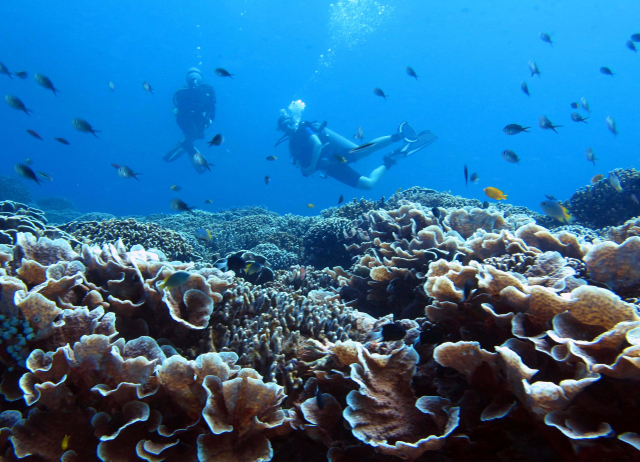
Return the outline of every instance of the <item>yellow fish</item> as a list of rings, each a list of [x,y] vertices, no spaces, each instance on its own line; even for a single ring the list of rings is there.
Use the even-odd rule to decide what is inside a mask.
[[[497,200],[506,200],[507,196],[506,194],[505,194],[500,190],[494,187],[488,187],[484,189],[485,194],[490,198]]]
[[[401,192],[402,188],[401,187],[397,189],[395,193],[395,194],[399,194],[397,193]]]
[[[67,450],[70,437],[70,435],[65,435],[62,441],[61,446],[62,450],[65,451]]]
[[[593,176],[590,181],[592,185],[598,182],[604,178],[604,175],[602,174],[598,174],[594,176]]]
[[[345,157],[337,155],[334,155],[334,159],[341,163],[346,163],[347,161],[347,159]]]
[[[278,159],[277,158],[276,156],[268,156],[267,155],[266,160],[270,161],[274,161]]]
[[[310,208],[314,208],[315,206],[314,204],[310,203],[306,205],[308,206],[306,207]]]

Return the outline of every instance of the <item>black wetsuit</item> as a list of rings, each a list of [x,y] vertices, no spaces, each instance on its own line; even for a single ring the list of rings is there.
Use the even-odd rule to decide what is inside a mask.
[[[202,84],[193,88],[186,88],[179,90],[174,94],[173,101],[174,105],[178,110],[176,122],[182,130],[186,138],[191,139],[200,139],[204,138],[204,131],[215,118],[215,102],[216,104],[215,92],[212,86],[207,84]]]

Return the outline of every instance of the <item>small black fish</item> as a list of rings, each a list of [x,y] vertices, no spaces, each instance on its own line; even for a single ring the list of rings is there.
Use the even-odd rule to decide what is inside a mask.
[[[339,198],[338,204],[342,203],[344,200],[344,199],[343,195],[340,195]]]
[[[539,117],[539,124],[540,128],[545,129],[550,129],[557,133],[556,128],[563,127],[559,125],[553,125],[553,123],[544,115],[543,115]]]
[[[143,88],[144,90],[153,94],[153,88],[151,86],[148,81],[144,81],[146,82],[143,82]]]
[[[546,198],[550,200],[555,201],[557,200],[554,196],[550,195],[545,195]]]
[[[56,96],[56,92],[60,91],[56,88],[55,88],[51,80],[46,76],[42,74],[36,74],[35,73],[34,78],[38,84],[42,86],[43,88],[51,90],[53,92],[54,96]]]
[[[437,207],[433,207],[431,211],[436,219],[439,219],[441,214],[439,208]]]
[[[478,173],[476,172],[475,172],[471,174],[470,181],[475,184],[479,181],[480,178]]]
[[[504,160],[510,163],[518,163],[520,162],[520,158],[518,156],[514,151],[510,150],[507,149],[502,152],[501,155]]]
[[[227,77],[232,78],[233,75],[235,75],[235,74],[231,74],[226,70],[223,68],[216,68],[215,71],[214,71],[217,76],[222,77]]]
[[[631,40],[635,42],[640,42],[640,33],[636,33],[632,35],[631,36]]]
[[[381,331],[382,341],[386,342],[389,341],[393,341],[402,340],[406,335],[407,331],[400,325],[396,323],[388,324],[383,325]]]
[[[571,114],[571,119],[576,122],[582,122],[587,123],[586,120],[590,117],[583,118],[579,113],[575,112]]]
[[[55,137],[54,140],[55,140],[62,144],[66,145],[70,145],[70,144],[66,139],[58,137]]]
[[[468,168],[466,164],[464,166],[464,172],[465,184],[467,188],[468,186]]]
[[[548,43],[553,46],[553,42],[554,43],[551,39],[551,38],[548,33],[542,32],[539,35],[540,39],[545,42]]]
[[[31,115],[28,113],[33,112],[31,109],[26,108],[26,107],[22,101],[17,97],[12,95],[6,95],[5,98],[5,102],[10,106],[15,109],[20,110],[24,112],[28,115]]]
[[[637,52],[637,49],[633,41],[632,40],[628,40],[625,44],[629,49],[635,52]],[[15,73],[14,75],[16,75]]]
[[[532,128],[530,127],[524,127],[518,124],[508,124],[503,128],[503,132],[508,135],[514,135],[518,134],[522,132],[529,132],[528,128]]]
[[[223,135],[219,134],[216,134],[212,139],[212,140],[208,142],[209,146],[210,147],[214,145],[216,146],[220,146],[224,140],[224,139]]]
[[[600,68],[600,72],[603,74],[613,76],[614,74],[611,69],[605,66],[604,66]]]
[[[377,87],[375,89],[374,87],[373,93],[377,96],[383,97],[386,101],[387,96],[381,88]]]
[[[264,179],[266,185],[268,185],[270,181],[270,176],[268,175],[266,175]]]
[[[170,201],[170,207],[175,211],[182,212],[187,211],[191,213],[195,213],[191,210],[195,208],[193,207],[188,207],[186,203],[179,199],[175,198]]]
[[[25,71],[20,71],[18,72],[14,72],[13,75],[14,75],[21,79],[25,79],[28,77],[28,73]]]
[[[486,209],[490,207],[490,203],[488,201],[484,201],[482,205],[483,209]]]
[[[318,386],[316,386],[317,390],[316,391],[316,403],[319,409],[321,410],[323,409],[325,404],[324,397]]]
[[[576,109],[580,107],[580,104],[577,102],[572,102],[571,104],[571,108],[572,108]]]
[[[38,133],[33,130],[29,129],[26,130],[28,134],[35,138],[43,141],[43,139]]]
[[[232,255],[227,258],[227,263],[228,269],[234,271],[238,271],[246,266],[246,261],[241,257],[237,255]]]
[[[18,175],[24,178],[29,179],[35,181],[39,186],[40,183],[36,174],[30,167],[24,164],[14,164],[14,169]]]
[[[344,285],[340,288],[339,293],[340,298],[345,302],[351,302],[357,300],[362,297],[362,293],[357,289],[353,287]]]
[[[410,77],[414,77],[417,81],[418,79],[418,77],[416,73],[412,67],[408,66],[407,68],[406,66],[406,72]]]
[[[530,94],[527,83],[524,81],[522,81],[520,85],[521,88],[524,93],[528,96],[530,96]]]

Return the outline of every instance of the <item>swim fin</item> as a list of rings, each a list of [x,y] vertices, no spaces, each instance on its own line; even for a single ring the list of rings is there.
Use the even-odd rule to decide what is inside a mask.
[[[402,147],[392,152],[389,156],[391,159],[395,160],[407,157],[423,149],[431,144],[439,138],[436,135],[428,130],[426,130],[416,135],[416,141],[409,142]]]
[[[416,142],[418,138],[415,130],[407,121],[402,121],[398,128],[398,135],[406,141],[406,142],[411,143]]]
[[[163,158],[166,162],[170,162],[174,161],[180,157],[186,152],[183,148],[183,141],[180,142],[175,146],[168,151],[163,157]]]

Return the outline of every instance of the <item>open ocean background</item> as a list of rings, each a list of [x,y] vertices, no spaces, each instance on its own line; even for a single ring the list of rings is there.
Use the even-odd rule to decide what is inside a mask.
[[[638,165],[640,135],[640,57],[624,45],[631,34],[640,32],[640,3],[636,1],[446,1],[404,0],[377,2],[369,0],[299,2],[294,0],[115,2],[60,1],[1,2],[0,59],[11,71],[29,71],[27,81],[0,75],[1,95],[17,95],[34,113],[29,117],[3,103],[0,107],[2,134],[0,175],[15,176],[13,165],[30,157],[33,168],[49,174],[55,179],[40,186],[24,180],[36,198],[58,196],[70,198],[81,212],[99,211],[120,215],[171,212],[169,202],[174,196],[205,211],[262,204],[279,213],[317,214],[321,209],[336,205],[339,196],[376,199],[416,185],[484,201],[483,187],[494,186],[508,194],[508,202],[537,210],[546,193],[564,200],[596,174]],[[298,98],[306,102],[305,120],[327,120],[328,127],[350,139],[361,125],[367,140],[393,133],[404,119],[418,130],[430,129],[440,137],[436,143],[392,168],[372,192],[354,190],[332,179],[306,178],[290,163],[287,145],[272,147],[281,134],[275,131],[279,110]],[[185,157],[166,164],[161,155],[183,138],[172,112],[172,94],[185,85],[185,70],[196,65],[217,92],[216,119],[197,146],[216,167],[199,176]],[[587,124],[571,122],[571,103],[585,96],[593,110]],[[366,176],[382,162],[383,151],[351,166]],[[70,122],[82,117],[100,131],[99,138],[75,131]],[[142,174],[139,181],[120,178],[110,163],[125,164]],[[46,74],[61,91],[57,97],[34,82],[33,73]],[[531,132],[509,137],[501,131],[510,122],[532,127]],[[538,128],[538,117],[544,114],[554,123],[563,125],[558,134]],[[523,159],[519,164],[508,164],[500,157],[503,149],[512,149]],[[464,185],[463,164],[481,176],[478,184]],[[205,143],[219,132],[226,138],[222,146],[207,148]],[[606,128],[605,117],[614,116],[620,133],[616,137]],[[595,167],[584,158],[587,147],[592,147],[598,159]],[[528,60],[537,62],[542,75],[530,78]],[[219,66],[234,74],[233,79],[217,77],[213,71]],[[552,47],[537,36],[543,30],[557,43]],[[387,101],[372,94],[375,86],[389,94]],[[404,72],[411,65],[419,76],[418,82]],[[519,88],[521,80],[529,83],[530,98]],[[28,136],[25,129],[38,131],[44,142]],[[599,73],[601,65],[611,67],[614,77]],[[65,137],[72,145],[59,145],[52,137]],[[142,90],[144,80],[155,89],[153,95]],[[168,189],[176,183],[184,189],[179,194]],[[275,163],[264,160],[270,154],[279,157]]]

